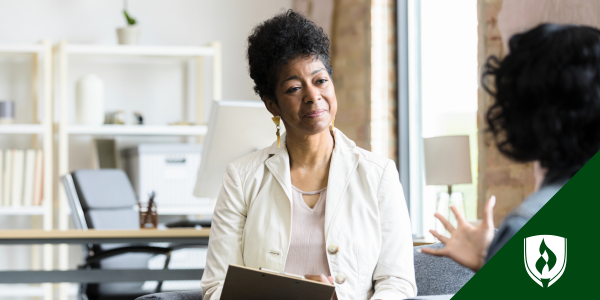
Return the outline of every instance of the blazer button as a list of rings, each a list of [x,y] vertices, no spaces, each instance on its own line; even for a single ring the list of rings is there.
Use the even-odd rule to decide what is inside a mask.
[[[337,253],[339,249],[337,245],[334,244],[330,244],[327,249],[329,254],[333,254],[332,255]]]
[[[336,275],[335,280],[337,284],[343,284],[346,280],[346,276],[342,273],[340,273]]]

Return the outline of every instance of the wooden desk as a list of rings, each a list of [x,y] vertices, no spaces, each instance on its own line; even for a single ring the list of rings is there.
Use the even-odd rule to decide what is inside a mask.
[[[163,230],[149,229],[141,230],[68,230],[64,231],[54,230],[50,231],[38,230],[0,230],[0,244],[76,244],[99,243],[126,243],[130,244],[164,242],[180,244],[208,245],[209,229],[167,229]],[[128,269],[117,270],[113,269],[78,269],[72,270],[17,271],[0,271],[0,283],[49,283],[72,282],[85,282],[90,283],[113,282],[158,281],[171,280],[199,280],[202,276],[204,269],[172,269],[168,270]]]
[[[161,230],[153,229],[131,230],[68,230],[64,231],[56,230],[49,231],[39,230],[0,230],[0,244],[56,244],[119,243],[153,243],[158,242],[181,243],[190,243],[208,245],[208,241],[210,229],[199,229],[169,229]]]
[[[164,242],[182,244],[208,245],[210,229],[167,229],[163,230],[149,229],[141,230],[68,230],[64,231],[54,230],[50,231],[38,230],[0,230],[0,244],[77,244],[126,243],[130,244]],[[0,271],[0,283],[44,283],[77,282],[99,283],[104,282],[150,281],[175,280],[197,280],[201,279],[204,269],[150,270],[146,269],[140,270],[89,269],[87,270],[56,270],[34,271]],[[413,245],[418,246],[430,244],[434,242],[422,240],[413,240]]]

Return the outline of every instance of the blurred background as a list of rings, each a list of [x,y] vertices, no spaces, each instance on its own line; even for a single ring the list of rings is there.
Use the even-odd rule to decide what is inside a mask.
[[[214,102],[222,100],[258,101],[245,59],[246,39],[253,27],[270,17],[293,7],[321,26],[331,39],[331,61],[339,108],[335,125],[361,147],[396,161],[410,213],[414,239],[432,240],[427,230],[437,228],[432,214],[437,211],[448,216],[448,205],[458,205],[469,220],[475,222],[481,217],[482,205],[492,194],[497,196],[496,225],[533,190],[533,166],[517,164],[502,157],[486,135],[484,115],[492,100],[479,86],[480,67],[488,55],[504,56],[509,36],[543,22],[598,24],[598,18],[591,13],[600,7],[593,0],[459,0],[221,0],[0,0],[0,171],[0,229],[66,229],[74,227],[60,177],[79,169],[117,168],[125,170],[140,202],[147,203],[149,190],[159,189],[141,175],[150,173],[181,180],[180,188],[169,186],[157,194],[159,227],[180,220],[210,221],[215,197],[197,197],[193,193],[203,145],[210,130]],[[40,269],[43,264],[74,268],[84,257],[80,246],[61,246],[48,257],[40,246],[0,246],[0,270]],[[44,295],[36,286],[0,285],[0,299],[29,299]],[[182,253],[175,264],[203,267],[205,251]],[[146,161],[142,169],[142,157],[156,157],[169,161],[184,157],[185,167],[169,168]],[[171,289],[198,289],[197,283],[172,283]],[[71,284],[60,297],[74,298],[78,287]],[[150,267],[159,269],[165,258],[150,259]],[[169,201],[164,194],[180,192]],[[156,151],[153,145],[165,146]]]

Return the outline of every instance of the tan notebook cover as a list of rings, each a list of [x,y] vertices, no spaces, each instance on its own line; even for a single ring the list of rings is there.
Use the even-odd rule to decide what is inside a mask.
[[[221,297],[222,300],[237,300],[241,299],[248,300],[331,300],[335,289],[333,285],[326,284],[318,282],[270,272],[234,265],[229,265]]]

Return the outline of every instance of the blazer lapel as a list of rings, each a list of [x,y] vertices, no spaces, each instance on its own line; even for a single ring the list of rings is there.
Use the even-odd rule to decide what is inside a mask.
[[[337,207],[341,204],[343,195],[347,188],[351,174],[356,170],[358,164],[359,158],[358,154],[351,150],[355,147],[355,144],[338,130],[335,130],[335,138],[336,144],[332,156],[329,173],[325,215],[325,237],[327,238],[332,224],[338,211]]]
[[[285,146],[286,133],[284,132],[281,137],[281,148],[277,148],[277,142],[273,143],[268,152],[270,157],[265,161],[265,165],[274,176],[278,182],[281,186],[288,198],[291,204],[293,200],[291,192],[292,191],[291,178],[290,164],[289,159],[289,155]]]

